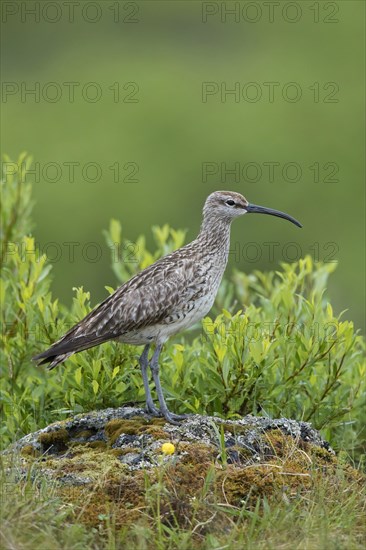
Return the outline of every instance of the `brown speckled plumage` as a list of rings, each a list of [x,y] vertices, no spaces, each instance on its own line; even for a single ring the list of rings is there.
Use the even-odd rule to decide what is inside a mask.
[[[116,340],[137,345],[146,345],[140,360],[147,399],[147,410],[157,415],[160,411],[153,405],[147,379],[148,351],[151,343],[156,344],[156,350],[150,362],[150,366],[157,388],[161,412],[172,423],[179,418],[168,411],[161,392],[158,370],[158,358],[162,345],[172,335],[194,324],[208,313],[212,306],[227,263],[230,241],[230,226],[233,219],[255,208],[239,193],[222,191],[213,193],[207,198],[203,211],[203,221],[199,235],[194,241],[162,258],[136,275],[120,287],[47,350],[33,358],[41,364],[48,363],[50,370],[64,361],[72,354],[93,347],[109,340]]]

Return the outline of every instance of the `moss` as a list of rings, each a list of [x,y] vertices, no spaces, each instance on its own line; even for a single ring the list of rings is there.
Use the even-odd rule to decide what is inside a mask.
[[[292,454],[292,452],[298,448],[297,444],[294,438],[289,435],[285,435],[279,428],[274,430],[270,430],[264,433],[262,439],[263,443],[267,448],[265,454],[265,458],[269,458],[273,457],[282,458]]]
[[[236,435],[242,435],[246,433],[252,429],[252,427],[251,426],[247,426],[235,425],[228,423],[223,423],[222,425],[224,429],[225,432],[228,432],[235,436]]]
[[[177,451],[184,453],[180,461],[184,464],[188,463],[193,465],[206,464],[210,464],[216,457],[218,453],[217,448],[212,445],[209,445],[201,443],[180,443],[177,447]]]
[[[297,443],[293,437],[285,434],[280,430],[272,430],[264,433],[258,443],[263,453],[262,463],[253,463],[242,466],[228,465],[225,470],[218,472],[215,484],[217,493],[233,506],[238,506],[245,502],[248,507],[254,506],[258,498],[281,499],[284,492],[291,496],[310,488],[313,482],[313,464],[310,454],[298,447]]]
[[[349,466],[345,465],[329,452],[305,442],[299,441],[277,429],[264,432],[257,437],[254,444],[261,458],[261,463],[254,462],[252,450],[241,447],[238,443],[227,448],[228,465],[219,461],[220,450],[218,446],[197,442],[177,442],[175,455],[149,469],[130,471],[120,458],[131,453],[140,453],[141,449],[132,445],[121,448],[110,448],[120,434],[133,435],[148,434],[167,442],[170,438],[163,428],[164,419],[156,419],[151,422],[139,416],[128,420],[114,419],[107,423],[105,430],[107,441],[73,441],[72,451],[60,457],[50,453],[44,461],[35,463],[37,468],[55,472],[54,476],[58,481],[57,494],[65,503],[72,503],[82,523],[97,528],[101,533],[109,522],[102,518],[113,517],[117,527],[125,527],[141,518],[141,514],[153,516],[156,511],[156,500],[159,495],[161,519],[166,525],[188,527],[193,515],[199,513],[203,523],[210,518],[210,506],[224,502],[232,506],[245,506],[249,510],[254,508],[259,498],[265,498],[270,502],[278,503],[284,498],[293,499],[308,492],[326,479],[329,486],[329,493],[336,497],[340,476],[354,486],[361,484],[364,478]],[[70,443],[70,437],[90,438],[88,430],[73,433],[62,428],[56,431],[44,433],[38,437],[43,447],[60,449]],[[74,476],[88,479],[88,483],[84,485],[65,484],[65,477],[72,480]],[[225,425],[225,430],[233,434],[233,438],[249,428]],[[32,446],[26,446],[23,450],[24,459],[34,466]]]
[[[62,457],[62,459],[55,457],[51,457],[40,465],[48,470],[52,470],[59,474],[58,477],[62,477],[66,473],[71,473],[82,472],[84,476],[91,479],[94,483],[103,484],[106,480],[114,477],[124,471],[126,467],[119,461],[117,457],[110,453],[104,448],[92,448],[84,444],[80,444],[74,447],[72,456]]]
[[[137,430],[141,427],[141,423],[140,419],[135,420],[131,419],[129,420],[113,419],[106,424],[105,428],[105,432],[107,437],[110,444],[113,445],[118,438],[121,434],[132,435],[137,435]]]
[[[103,488],[106,495],[110,496],[112,500],[125,504],[139,505],[145,500],[145,477],[143,472],[138,472],[133,475],[127,474],[123,474],[117,478],[107,481]]]
[[[107,448],[107,444],[105,441],[98,440],[94,441],[85,443],[85,447],[93,449],[105,449]]]
[[[166,488],[161,496],[164,521],[169,523],[172,511],[185,521],[189,516],[188,511],[191,507],[191,497],[198,495],[204,485],[207,473],[217,455],[217,448],[199,443],[186,443],[177,445],[177,452],[180,456],[180,461],[168,463],[163,469],[155,468],[148,471],[130,471],[119,462],[118,457],[133,452],[141,452],[133,447],[106,450],[86,449],[86,445],[80,445],[75,450],[77,454],[72,459],[63,459],[62,469],[60,469],[60,478],[67,473],[79,473],[94,480],[93,484],[81,487],[77,486],[60,486],[59,493],[64,501],[72,503],[76,508],[76,513],[80,514],[80,520],[87,525],[100,528],[104,525],[101,516],[113,514],[118,527],[128,525],[142,516],[140,512],[154,506],[155,491],[160,491],[159,475],[163,476],[162,482]],[[52,467],[51,462],[56,465],[57,459],[51,459],[46,468]]]
[[[146,428],[143,428],[145,427],[140,428],[139,432],[140,434],[145,433],[151,435],[156,439],[164,439],[169,438],[169,434],[168,433],[157,426],[150,426]]]
[[[112,449],[109,452],[115,456],[122,456],[131,453],[140,453],[141,451],[142,450],[134,447],[124,447],[126,448]]]
[[[68,431],[64,428],[62,428],[57,430],[48,432],[42,433],[38,436],[38,442],[41,443],[43,452],[47,452],[50,451],[56,453],[63,451],[67,449],[67,441],[69,440],[69,436]]]
[[[113,472],[114,473],[104,480],[99,479],[97,483],[92,488],[88,486],[62,486],[58,492],[64,502],[71,503],[74,507],[80,521],[88,526],[97,527],[101,531],[105,525],[101,517],[108,517],[113,516],[116,527],[121,527],[136,521],[141,515],[141,510],[146,509],[145,490],[145,485],[146,481],[144,472],[134,472],[133,475]]]
[[[247,505],[254,505],[258,498],[266,496],[268,498],[273,497],[285,484],[278,471],[275,465],[272,466],[256,465],[254,467],[238,468],[234,466],[228,466],[226,470],[218,471],[215,483],[215,488],[218,495],[231,505],[236,506],[241,506],[243,501],[246,501]],[[286,479],[286,487],[289,483]]]
[[[239,445],[233,445],[226,449],[227,461],[232,463],[236,463],[237,462],[241,464],[245,463],[251,460],[252,459],[253,453],[248,449]]]
[[[116,528],[120,528],[135,522],[141,518],[141,510],[146,507],[143,490],[143,485],[133,484],[131,489],[124,479],[119,485],[111,485],[107,490],[113,494],[108,494],[105,488],[86,491],[83,487],[76,492],[68,488],[63,491],[63,500],[74,505],[79,521],[89,527],[97,527],[99,532],[103,533],[103,529],[107,527],[102,518],[106,518],[113,517]]]
[[[59,477],[63,477],[65,474],[83,472],[83,473],[87,470],[87,466],[82,462],[76,462],[70,461],[65,464],[63,464],[62,468],[59,472],[58,478]]]
[[[313,446],[312,449],[312,453],[313,455],[327,463],[335,463],[337,460],[335,456],[325,449],[317,446]]]
[[[194,496],[202,490],[208,470],[211,468],[217,456],[217,450],[214,446],[206,445],[199,443],[194,443],[188,444],[184,443],[177,446],[176,452],[180,457],[179,462],[172,462],[167,468],[165,472],[165,480],[167,487],[171,489],[172,493],[179,499],[185,500],[189,496]]]
[[[211,505],[224,502],[232,506],[245,506],[249,510],[254,508],[259,498],[265,498],[270,502],[278,503],[282,498],[293,499],[310,491],[320,483],[326,481],[329,487],[329,494],[336,498],[340,476],[355,487],[364,482],[364,478],[359,472],[339,462],[336,457],[324,449],[305,443],[299,448],[297,440],[277,430],[271,430],[260,435],[258,443],[267,453],[259,464],[253,462],[251,453],[237,445],[230,447],[227,452],[233,451],[239,455],[240,460],[223,466],[217,459],[220,451],[217,446],[194,442],[176,443],[176,454],[156,467],[146,470],[130,470],[119,458],[130,453],[138,453],[142,450],[131,446],[120,449],[105,448],[106,442],[93,448],[90,443],[76,443],[71,452],[59,457],[50,454],[45,461],[35,464],[40,471],[54,472],[54,477],[58,480],[57,495],[64,503],[72,503],[81,522],[102,531],[107,527],[107,521],[100,518],[113,516],[117,527],[125,527],[142,517],[154,516],[156,512],[156,500],[159,495],[161,518],[165,525],[185,527],[189,525],[193,515],[198,514],[202,523],[212,515]],[[91,481],[85,485],[69,485],[63,481],[68,474],[86,478]],[[110,437],[127,425],[115,420],[108,428]],[[145,430],[152,424],[133,421],[126,426],[139,430]],[[30,454],[23,458],[34,466],[34,460]]]
[[[22,448],[20,452],[21,452],[22,456],[31,457],[36,457],[40,456],[40,452],[31,445],[26,445],[23,447]]]
[[[91,430],[82,430],[73,435],[74,438],[78,438],[87,439],[93,435],[95,433]]]
[[[155,418],[152,420],[147,420],[142,417],[134,417],[128,420],[120,419],[114,419],[108,422],[105,427],[105,432],[111,446],[114,444],[120,435],[124,434],[129,435],[135,435],[148,434],[153,436],[158,439],[161,438],[167,438],[168,434],[160,428],[166,423],[165,419],[159,418]]]

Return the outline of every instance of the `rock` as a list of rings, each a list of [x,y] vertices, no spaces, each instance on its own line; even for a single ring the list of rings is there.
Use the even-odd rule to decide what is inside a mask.
[[[8,471],[15,479],[51,480],[57,494],[64,503],[76,505],[83,522],[94,526],[113,508],[120,526],[133,521],[137,512],[145,508],[154,491],[161,491],[161,509],[184,511],[185,518],[197,498],[212,501],[219,499],[231,506],[238,506],[244,501],[249,508],[259,497],[287,499],[311,486],[316,476],[331,475],[339,465],[331,447],[309,423],[282,418],[275,419],[247,416],[238,420],[225,420],[215,417],[191,415],[178,426],[169,424],[162,418],[152,418],[141,409],[133,407],[122,407],[83,414],[58,422],[22,438],[4,453],[10,457]]]
[[[222,429],[226,449],[235,448],[228,453],[236,457],[234,461],[246,466],[254,460],[258,461],[265,460],[275,453],[265,434],[275,430],[292,437],[296,445],[308,443],[332,453],[330,446],[309,423],[282,418],[276,419],[257,417],[249,415],[239,420],[224,420],[220,418],[197,415],[191,415],[177,426],[169,424],[162,418],[151,417],[141,409],[132,407],[123,407],[116,409],[110,409],[77,415],[70,419],[54,423],[47,427],[24,437],[13,445],[12,449],[24,456],[45,457],[51,456],[61,462],[73,456],[73,449],[82,446],[89,449],[114,449],[116,456],[119,454],[121,462],[128,465],[132,470],[155,466],[160,455],[159,450],[162,444],[167,441],[175,442],[177,446],[182,444],[199,443],[216,449],[218,455],[222,452],[221,431]],[[177,449],[176,459],[179,460],[179,449]]]

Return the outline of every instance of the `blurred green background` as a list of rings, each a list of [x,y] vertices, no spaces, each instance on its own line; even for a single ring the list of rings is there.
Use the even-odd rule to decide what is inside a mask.
[[[34,233],[41,248],[55,259],[53,293],[65,303],[71,303],[73,285],[91,290],[94,304],[106,295],[104,285],[117,285],[110,266],[110,255],[102,234],[112,216],[121,220],[125,235],[132,239],[144,232],[151,241],[151,225],[168,223],[177,228],[188,228],[187,239],[194,238],[199,228],[203,200],[213,190],[225,188],[242,192],[251,202],[281,209],[300,219],[304,226],[301,230],[281,220],[265,216],[249,216],[233,224],[229,271],[235,266],[248,272],[254,269],[277,269],[279,263],[310,253],[317,259],[340,262],[329,292],[337,310],[349,309],[346,315],[364,330],[364,155],[364,2],[346,0],[339,2],[283,2],[277,3],[255,2],[76,2],[74,6],[51,2],[4,2],[2,6],[2,150],[15,159],[24,149],[32,154],[39,173],[33,174],[36,224]],[[203,177],[204,165],[216,173]],[[241,174],[224,173],[236,165]],[[276,163],[272,179],[267,163]],[[74,163],[74,182],[70,176],[70,163]],[[269,252],[270,242],[275,244],[273,258]],[[236,88],[240,95],[224,93]],[[210,81],[211,96],[204,94]],[[36,88],[36,94],[25,93]]]

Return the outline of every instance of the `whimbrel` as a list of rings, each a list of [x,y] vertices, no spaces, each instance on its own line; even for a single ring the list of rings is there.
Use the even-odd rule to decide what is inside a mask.
[[[233,219],[248,213],[261,213],[285,218],[301,228],[301,223],[287,214],[268,208],[251,204],[239,193],[226,191],[216,191],[207,197],[203,210],[203,219],[200,231],[196,239],[190,243],[162,258],[137,274],[120,287],[48,349],[32,359],[41,364],[49,363],[48,369],[52,369],[64,361],[73,354],[98,345],[110,340],[115,340],[125,343],[145,346],[139,360],[146,397],[146,411],[153,415],[163,415],[168,422],[175,423],[185,417],[170,412],[165,401],[159,377],[159,356],[164,343],[173,335],[191,326],[208,314],[213,304],[228,260],[230,241],[230,227]],[[160,409],[155,406],[150,391],[148,375],[148,367],[150,367],[158,398]],[[149,348],[155,343],[155,349],[149,361]]]

